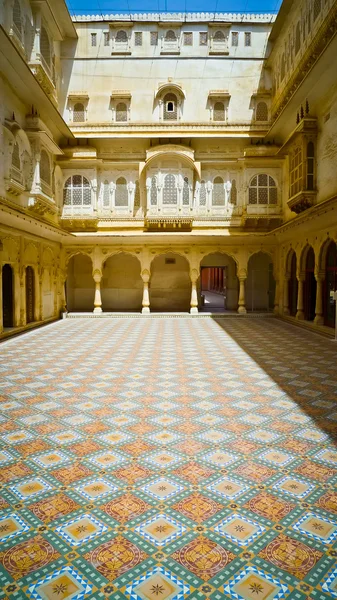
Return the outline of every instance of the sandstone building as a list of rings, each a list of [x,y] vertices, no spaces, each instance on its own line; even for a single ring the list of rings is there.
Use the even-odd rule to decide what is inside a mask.
[[[333,0],[284,0],[277,17],[269,14],[146,14],[83,16],[71,19],[63,0],[5,0],[0,6],[0,253],[2,270],[1,325],[2,335],[59,317],[61,312],[139,311],[188,311],[192,313],[213,308],[238,312],[270,310],[290,320],[297,319],[320,331],[333,331],[336,310],[330,292],[337,289],[337,84],[335,66],[337,51],[337,2]]]

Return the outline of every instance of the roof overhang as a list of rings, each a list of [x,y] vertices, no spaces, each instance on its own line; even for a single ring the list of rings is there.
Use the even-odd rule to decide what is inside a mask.
[[[173,92],[177,93],[179,96],[185,99],[186,97],[185,93],[181,85],[173,82],[165,82],[167,83],[160,84],[155,95],[156,99],[160,98],[164,93]]]

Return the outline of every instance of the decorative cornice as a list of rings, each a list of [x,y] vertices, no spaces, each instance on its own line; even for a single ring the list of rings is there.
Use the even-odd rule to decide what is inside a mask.
[[[75,15],[71,18],[76,26],[77,22],[99,21],[126,22],[131,21],[140,22],[144,21],[157,22],[176,22],[180,23],[191,22],[240,22],[273,23],[276,18],[276,13],[247,13],[241,12],[235,13],[189,12],[188,13],[182,12],[178,13],[172,12],[168,13],[158,12],[149,12],[145,13],[117,13],[107,14]]]

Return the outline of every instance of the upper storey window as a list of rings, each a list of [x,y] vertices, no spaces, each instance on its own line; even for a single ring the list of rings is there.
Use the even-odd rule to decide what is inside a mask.
[[[199,35],[199,45],[202,46],[207,46],[208,42],[208,33],[206,32],[200,32]]]
[[[232,47],[238,47],[239,43],[239,33],[237,32],[232,32]]]
[[[22,26],[22,17],[21,6],[19,0],[14,0],[13,9],[13,25],[12,23],[13,30],[15,34],[19,39],[21,42],[22,40],[22,33],[23,35]]]
[[[131,29],[129,32],[124,29],[117,29],[113,34],[113,52],[123,54],[127,54],[131,53],[131,48],[130,44],[131,40]],[[139,33],[141,32],[136,32]]]
[[[193,33],[191,32],[184,32],[183,35],[183,42],[184,46],[192,46],[193,44]]]
[[[141,32],[135,32],[135,46],[142,46],[143,40],[143,33]]]
[[[215,102],[214,106],[213,115],[213,120],[216,121],[225,121],[225,107],[224,102]]]
[[[225,195],[224,180],[220,177],[218,176],[214,178],[213,184],[212,205],[215,206],[221,206],[225,205]]]
[[[43,26],[41,29],[40,47],[42,62],[44,62],[44,66],[47,66],[49,71],[50,71],[51,67],[51,51],[49,37],[45,28]]]
[[[212,54],[228,54],[228,43],[229,33],[228,29],[224,30],[220,29],[211,28],[210,52]]]
[[[269,204],[273,205],[277,204],[277,189],[276,184],[273,178],[266,174],[260,174],[252,178],[250,183],[249,190],[249,204],[269,205]]]
[[[260,122],[264,122],[268,121],[268,107],[266,103],[267,102],[261,101],[257,103],[256,107],[255,116],[255,120]]]
[[[73,113],[73,121],[76,122],[84,122],[85,120],[85,111],[84,104],[82,103],[78,102],[74,104]]]
[[[175,42],[177,41],[177,37],[174,31],[172,30],[168,30],[165,35],[165,41],[168,42]]]
[[[11,173],[11,178],[15,181],[22,183],[21,158],[20,160],[20,149],[18,144],[17,142],[14,144],[12,156]]]
[[[153,46],[157,46],[158,42],[158,33],[157,31],[154,31],[150,32],[150,45]]]
[[[110,34],[108,30],[107,32],[103,32],[104,40],[104,46],[109,46],[110,42]]]
[[[126,31],[122,30],[119,30],[116,35],[116,37],[115,39],[117,44],[126,44],[128,41],[128,37]]]
[[[127,182],[125,178],[123,177],[119,177],[116,182],[115,204],[116,207],[123,207],[128,206],[128,195]]]
[[[122,102],[119,102],[116,107],[116,122],[126,122],[127,120],[127,107],[126,103]]]
[[[168,29],[170,30],[167,30],[163,38],[162,39],[162,51],[165,53],[175,53],[179,52],[179,40],[178,35],[176,31],[172,29]]]
[[[246,47],[250,47],[251,45],[251,32],[245,32],[244,41]]]
[[[164,100],[164,120],[176,120],[177,118],[177,98],[174,93],[169,93],[165,95]]]
[[[176,184],[176,179],[174,175],[169,173],[165,176],[164,180],[163,193],[163,204],[176,205],[178,200],[178,196]]]
[[[69,177],[65,183],[63,197],[64,195],[64,205],[81,206],[91,206],[91,193],[90,184],[88,180],[81,175],[74,175]]]
[[[40,179],[45,183],[50,186],[51,184],[51,172],[49,156],[45,150],[41,150],[40,163]]]
[[[97,34],[95,33],[91,33],[91,45],[92,47],[96,47],[97,45]]]

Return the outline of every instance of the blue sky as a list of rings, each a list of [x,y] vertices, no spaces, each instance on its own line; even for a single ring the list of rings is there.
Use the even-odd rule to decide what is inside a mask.
[[[71,14],[94,14],[120,12],[169,11],[188,12],[196,11],[205,12],[270,12],[277,11],[281,3],[281,0],[66,0]]]

